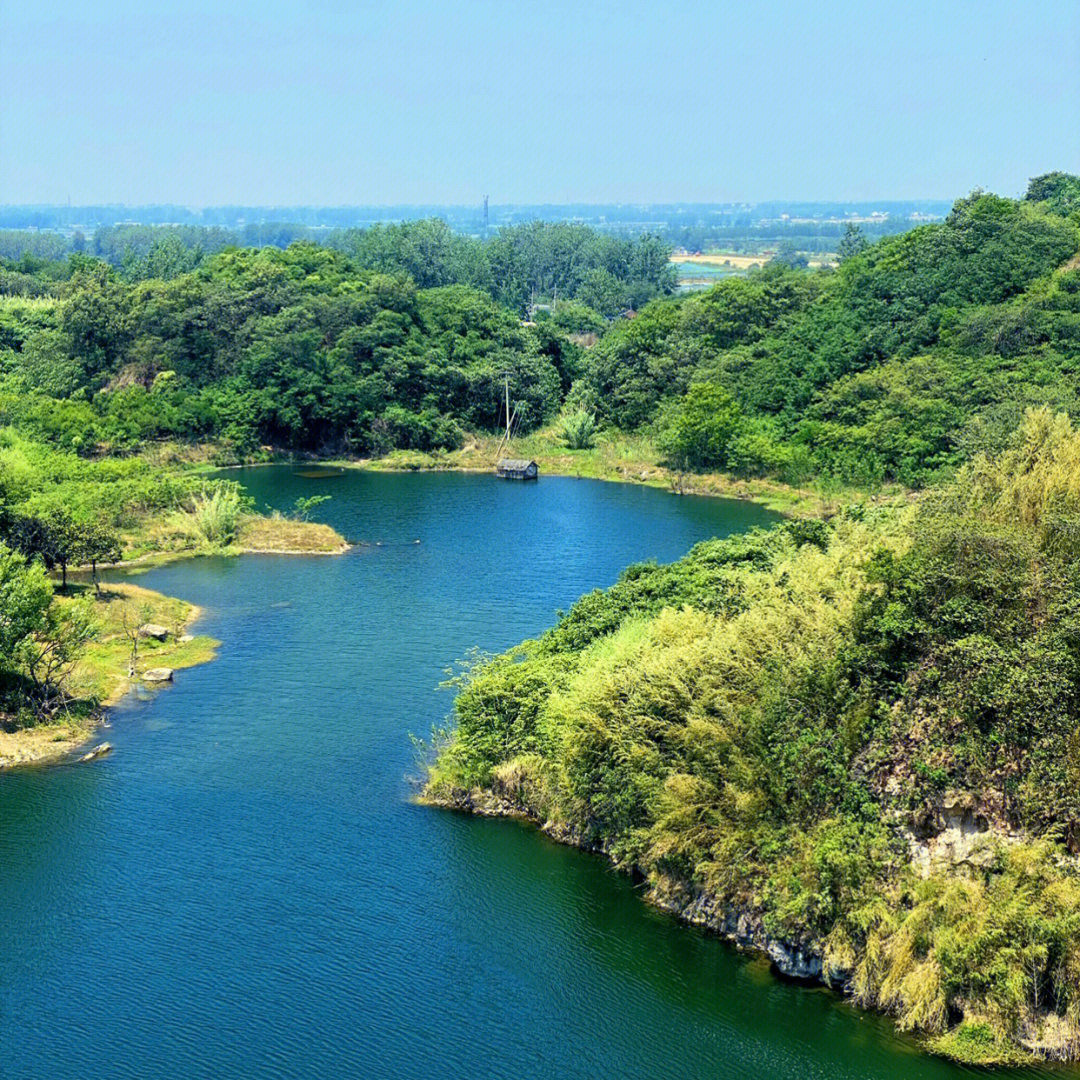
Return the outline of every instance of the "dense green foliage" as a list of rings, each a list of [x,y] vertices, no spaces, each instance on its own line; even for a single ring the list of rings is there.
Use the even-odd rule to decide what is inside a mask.
[[[32,560],[0,543],[0,718],[14,717],[16,723],[31,723],[69,704],[61,683],[94,631],[92,611],[85,601],[61,605],[54,600],[54,590],[41,561]]]
[[[505,424],[504,387],[519,431],[552,423],[569,448],[585,451],[602,425],[654,439],[671,467],[874,488],[885,479],[928,490],[909,512],[856,507],[834,518],[701,545],[675,565],[631,567],[613,589],[584,597],[542,638],[467,669],[456,705],[457,726],[432,770],[431,791],[450,798],[482,788],[643,873],[657,898],[749,912],[762,933],[807,947],[857,995],[972,1060],[1022,1045],[1049,1056],[1080,1057],[1080,545],[1080,440],[1064,414],[1080,414],[1080,179],[1058,173],[1036,178],[1019,202],[977,192],[957,202],[946,221],[867,244],[854,230],[844,236],[839,267],[810,273],[792,250],[760,271],[688,297],[675,297],[667,247],[649,235],[626,241],[573,225],[516,225],[480,242],[433,221],[336,232],[317,243],[205,250],[190,236],[121,227],[60,260],[46,242],[0,266],[0,681],[18,700],[54,701],[58,673],[87,632],[74,607],[55,605],[43,570],[115,557],[120,532],[153,524],[149,547],[232,544],[246,506],[235,485],[205,483],[170,459],[171,445],[207,442],[232,460],[271,447],[374,456],[399,448],[440,453]]]
[[[796,483],[824,474],[867,486],[887,478],[918,486],[945,475],[979,446],[998,449],[1028,404],[1075,407],[1080,349],[1080,268],[1068,261],[1080,250],[1077,222],[1062,216],[1070,177],[1051,184],[1054,199],[1018,202],[978,193],[958,202],[944,224],[922,227],[862,250],[855,243],[836,271],[808,275],[773,264],[748,278],[730,279],[693,298],[649,304],[631,323],[617,324],[593,351],[584,379],[602,416],[622,428],[650,424],[665,412],[666,400],[698,382],[713,382],[730,392],[744,417],[718,464],[750,475],[776,475]],[[1040,193],[1043,177],[1031,186]]]
[[[647,238],[635,242],[606,239],[575,226],[508,229],[484,246],[454,235],[440,222],[381,227],[339,238],[349,254],[306,243],[286,249],[230,249],[201,262],[198,269],[131,281],[89,257],[71,257],[63,280],[51,281],[44,266],[36,266],[35,289],[21,289],[18,267],[7,280],[10,297],[0,311],[0,370],[6,373],[0,408],[4,420],[35,437],[88,455],[104,444],[116,450],[161,437],[221,439],[243,453],[265,444],[376,455],[394,447],[430,450],[458,446],[463,428],[490,429],[500,424],[501,384],[509,376],[517,423],[524,431],[551,418],[580,367],[579,351],[554,319],[525,326],[519,314],[538,290],[595,293],[598,273],[608,291],[596,301],[617,309],[672,286],[666,248]],[[569,314],[578,327],[604,320],[579,302]]]
[[[1080,539],[1080,438],[1065,416],[1031,410],[1007,452],[978,456],[951,485],[929,494],[914,511],[852,509],[829,524],[789,524],[747,537],[705,542],[676,564],[632,567],[612,589],[584,597],[543,637],[465,670],[456,704],[456,727],[432,768],[431,791],[440,795],[485,788],[645,875],[658,898],[681,895],[752,913],[768,934],[808,946],[861,1000],[896,1011],[905,1026],[965,1043],[985,1028],[986,1054],[999,1056],[1018,1043],[1055,1056],[1080,1056],[1080,720]]]
[[[462,235],[437,219],[326,233],[320,245],[301,240],[286,248],[226,248],[224,230],[203,250],[187,235],[135,225],[100,231],[86,251],[57,262],[47,246],[0,263],[0,420],[35,438],[87,456],[163,438],[213,441],[239,455],[264,445],[376,456],[395,448],[440,452],[460,446],[465,433],[503,425],[500,385],[509,377],[517,425],[523,432],[551,422],[559,412],[595,415],[598,424],[658,437],[677,469],[717,469],[802,483],[818,480],[868,487],[889,479],[917,487],[945,477],[979,448],[999,448],[1029,404],[1076,410],[1080,277],[1075,176],[1047,173],[1019,202],[977,192],[957,202],[947,220],[867,244],[854,228],[844,235],[839,268],[809,273],[789,257],[690,297],[675,297],[667,247],[653,236],[623,239],[575,225],[535,223],[502,228],[486,241]],[[723,413],[706,435],[705,413]]]
[[[728,462],[730,445],[740,426],[740,411],[729,392],[719,385],[707,383],[694,383],[689,386],[684,396],[671,402],[660,420],[660,433],[659,444],[675,467],[682,470],[693,468],[723,468]]]

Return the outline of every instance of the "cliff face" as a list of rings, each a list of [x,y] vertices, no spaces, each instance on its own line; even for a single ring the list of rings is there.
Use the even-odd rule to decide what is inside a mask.
[[[741,947],[757,950],[769,956],[777,971],[790,978],[822,982],[842,989],[848,981],[851,972],[825,965],[824,946],[821,941],[780,938],[771,935],[766,929],[760,913],[736,908],[674,879],[660,878],[653,882],[646,896],[649,902],[686,922],[719,935]]]
[[[737,908],[672,877],[652,877],[644,897],[646,901],[685,922],[721,936],[739,947],[754,949],[768,955],[779,972],[791,978],[823,982],[843,989],[849,973],[825,965],[821,941],[786,939],[770,935],[759,912]],[[610,856],[605,846],[586,842],[579,827],[543,819],[505,790],[459,790],[425,800],[435,805],[488,817],[514,817],[531,821],[554,840],[598,855]],[[626,872],[642,876],[642,868],[634,866],[619,866]]]

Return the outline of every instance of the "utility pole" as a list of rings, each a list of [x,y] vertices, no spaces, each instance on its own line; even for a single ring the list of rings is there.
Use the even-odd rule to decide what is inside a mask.
[[[507,374],[505,377],[505,396],[506,418],[506,439],[507,447],[509,447],[510,437],[510,410],[509,387],[509,379]]]

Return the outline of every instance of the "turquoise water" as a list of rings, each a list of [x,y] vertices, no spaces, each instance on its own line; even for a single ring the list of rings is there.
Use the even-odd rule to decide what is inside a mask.
[[[298,495],[332,494],[317,514],[363,545],[339,558],[258,556],[195,560],[151,571],[139,582],[204,606],[200,630],[224,642],[216,662],[178,673],[175,684],[117,708],[107,735],[115,754],[94,763],[0,774],[0,1077],[23,1078],[305,1077],[592,1078],[610,1077],[955,1078],[962,1070],[922,1056],[884,1020],[857,1012],[834,994],[781,981],[765,965],[654,911],[600,859],[555,845],[530,827],[422,808],[409,802],[410,732],[423,734],[449,710],[449,695],[435,690],[445,668],[473,646],[498,650],[540,630],[586,589],[610,584],[632,560],[677,558],[699,539],[767,522],[769,515],[750,504],[676,497],[652,489],[552,478],[525,485],[484,476],[347,474],[311,480],[279,467],[235,473],[262,504],[288,508]]]

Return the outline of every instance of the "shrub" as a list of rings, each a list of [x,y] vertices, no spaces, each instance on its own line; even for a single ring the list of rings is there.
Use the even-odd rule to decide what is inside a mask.
[[[239,486],[232,482],[222,482],[193,496],[190,515],[197,529],[207,542],[214,545],[226,545],[235,538],[241,514],[247,507],[245,499],[241,496]]]
[[[741,423],[741,410],[728,391],[715,383],[697,383],[690,386],[684,398],[670,404],[661,419],[659,443],[661,449],[678,469],[722,467],[727,464],[729,446]]]
[[[568,414],[563,417],[561,427],[561,436],[569,448],[577,450],[589,449],[592,445],[592,439],[596,429],[596,421],[594,415],[584,410],[579,410]]]

